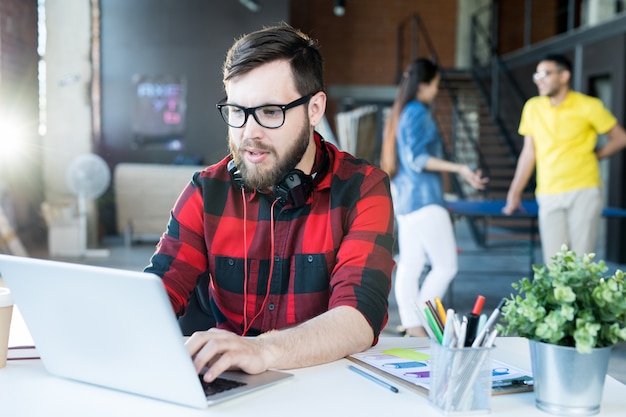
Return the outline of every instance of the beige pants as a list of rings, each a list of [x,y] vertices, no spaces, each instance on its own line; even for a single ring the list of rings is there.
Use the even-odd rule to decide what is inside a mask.
[[[544,263],[549,262],[554,255],[560,251],[562,245],[566,243],[567,247],[580,255],[594,252],[598,228],[603,205],[602,198],[602,191],[600,187],[593,187],[564,193],[548,195],[536,195],[539,208],[539,225]]]

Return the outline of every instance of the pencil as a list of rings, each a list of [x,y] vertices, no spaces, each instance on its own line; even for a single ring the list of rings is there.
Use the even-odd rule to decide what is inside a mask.
[[[432,312],[427,306],[425,309],[424,307],[424,313],[427,319],[429,324],[433,331],[436,337],[437,342],[441,344],[443,339],[443,334],[442,330],[437,322],[435,317]]]
[[[431,312],[433,317],[435,320],[440,331],[443,331],[444,325],[435,305],[429,300],[428,299],[425,303],[428,308]]]
[[[444,328],[447,320],[447,315],[441,300],[439,297],[435,297],[434,299],[436,307],[442,322],[444,326]]]

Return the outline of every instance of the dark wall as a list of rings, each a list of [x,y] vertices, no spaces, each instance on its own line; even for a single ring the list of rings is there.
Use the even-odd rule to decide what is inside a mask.
[[[177,156],[198,157],[206,164],[216,162],[227,153],[226,139],[227,129],[214,106],[223,96],[221,67],[227,51],[235,39],[248,32],[273,24],[288,20],[288,0],[267,0],[262,2],[261,12],[252,13],[235,0],[222,1],[194,0],[101,0],[102,147],[99,151],[112,166],[124,161],[163,163],[172,163]],[[179,151],[167,150],[162,146],[137,144],[132,129],[136,96],[133,76],[183,76],[187,84],[185,134],[181,137],[185,148]]]

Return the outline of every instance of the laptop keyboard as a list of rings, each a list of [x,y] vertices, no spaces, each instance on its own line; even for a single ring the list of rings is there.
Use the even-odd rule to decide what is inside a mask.
[[[238,387],[246,385],[246,383],[242,382],[219,377],[211,382],[207,382],[203,380],[203,375],[199,375],[200,381],[207,397]]]

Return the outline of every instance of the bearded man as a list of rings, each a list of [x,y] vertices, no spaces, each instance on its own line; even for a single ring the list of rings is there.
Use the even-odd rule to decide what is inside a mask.
[[[215,321],[215,327],[194,332],[186,343],[197,370],[208,383],[231,367],[254,375],[270,368],[287,369],[326,363],[366,349],[375,344],[388,319],[388,297],[391,287],[393,231],[393,211],[387,175],[381,170],[328,144],[314,129],[324,115],[327,97],[324,91],[322,58],[315,41],[287,24],[255,31],[237,40],[228,52],[223,68],[223,76],[226,98],[216,105],[227,126],[230,155],[194,175],[190,184],[183,190],[172,211],[168,225],[146,270],[161,276],[176,314],[183,317],[199,276],[208,276],[208,284],[199,289],[208,299]]]

